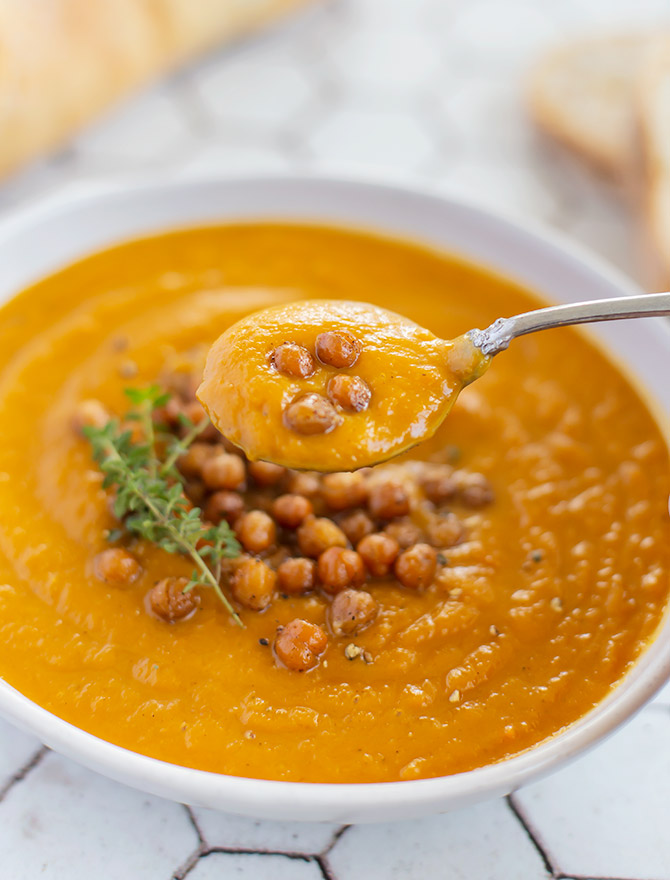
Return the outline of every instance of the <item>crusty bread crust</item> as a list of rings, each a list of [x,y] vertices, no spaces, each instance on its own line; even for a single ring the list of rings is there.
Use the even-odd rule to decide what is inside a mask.
[[[648,52],[637,82],[637,99],[640,154],[642,163],[643,199],[646,238],[645,249],[650,255],[651,285],[659,289],[670,289],[670,36],[658,37]]]
[[[557,48],[543,57],[531,73],[528,85],[528,102],[531,114],[538,126],[586,159],[599,171],[624,182],[634,165],[635,81],[653,36],[648,32],[611,35],[574,42]]]
[[[235,38],[308,0],[132,0],[47,0],[0,0],[0,140],[0,176],[53,148],[113,102],[180,63],[228,39]]]

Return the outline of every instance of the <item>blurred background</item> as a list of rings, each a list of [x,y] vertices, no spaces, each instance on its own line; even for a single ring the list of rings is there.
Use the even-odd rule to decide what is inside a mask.
[[[320,172],[407,183],[469,199],[507,214],[560,229],[648,286],[670,285],[670,54],[664,48],[647,69],[647,47],[670,32],[670,0],[0,0],[0,225],[31,204],[159,178],[174,180],[263,173]],[[0,849],[7,878],[128,877],[138,880],[229,877],[282,880],[334,880],[449,877],[473,880],[537,880],[602,877],[670,880],[670,752],[668,748],[670,687],[620,734],[573,766],[510,797],[463,811],[409,823],[349,828],[256,822],[200,809],[190,810],[107,781],[55,754],[44,758],[38,742],[0,721]],[[657,258],[665,246],[665,269],[653,281],[641,244],[652,230]],[[568,45],[567,56],[546,56],[561,42]],[[649,222],[655,195],[659,218]]]
[[[150,4],[135,0],[132,19],[126,0],[111,5],[70,0],[19,2],[0,2],[0,48],[18,70],[3,84],[0,71],[0,113],[5,141],[19,145],[6,162],[5,180],[0,185],[0,219],[31,201],[154,177],[191,178],[264,172],[330,172],[420,184],[436,191],[454,193],[526,219],[535,219],[562,229],[639,279],[642,271],[636,253],[635,212],[621,195],[621,186],[596,173],[535,128],[525,103],[530,71],[550,46],[582,37],[670,29],[669,0],[289,0],[199,0],[189,13],[179,12],[180,0]],[[187,34],[157,46],[151,20],[141,20],[142,7],[152,5],[154,16],[161,6],[172,7],[175,29]],[[26,156],[49,152],[25,165]]]

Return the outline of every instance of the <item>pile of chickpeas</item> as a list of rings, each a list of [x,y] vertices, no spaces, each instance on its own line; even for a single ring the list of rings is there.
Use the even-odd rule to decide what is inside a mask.
[[[373,392],[361,377],[345,373],[338,373],[331,377],[326,386],[326,396],[313,392],[299,394],[284,410],[284,422],[289,429],[299,434],[308,435],[328,433],[342,423],[344,413],[363,412],[369,405]],[[361,352],[361,342],[347,331],[328,331],[317,335],[315,347],[316,359],[308,349],[294,342],[283,342],[270,355],[271,364],[281,374],[292,379],[305,379],[313,376],[319,363],[341,369],[349,368],[355,365]]]
[[[378,602],[366,587],[379,579],[392,579],[408,590],[419,591],[431,585],[444,559],[439,552],[464,540],[467,530],[461,518],[450,508],[455,504],[462,509],[482,508],[493,500],[492,488],[482,474],[455,469],[447,463],[413,462],[324,475],[293,471],[271,463],[249,461],[209,425],[178,462],[188,499],[202,510],[205,522],[217,524],[224,520],[232,527],[244,552],[224,571],[228,592],[240,607],[259,613],[265,611],[277,596],[320,595],[326,606],[327,629],[297,618],[274,633],[274,653],[278,663],[292,670],[305,671],[317,665],[331,637],[352,648],[350,639],[372,624],[379,613]],[[171,623],[191,617],[200,602],[196,589],[184,594],[185,578],[167,577],[151,588],[146,600],[148,613]],[[109,583],[131,582],[141,575],[140,562],[123,548],[109,548],[96,557],[95,570],[100,579]],[[179,383],[176,393],[160,416],[178,433],[181,429],[180,412],[196,423],[205,416],[188,383],[188,391]]]

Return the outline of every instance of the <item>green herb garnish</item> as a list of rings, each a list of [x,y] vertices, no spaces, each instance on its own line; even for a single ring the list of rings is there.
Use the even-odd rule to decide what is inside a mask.
[[[87,426],[82,431],[91,443],[94,458],[104,475],[103,489],[116,489],[113,508],[114,515],[122,522],[124,531],[147,540],[170,553],[188,556],[196,565],[184,593],[198,586],[212,588],[237,624],[243,624],[220,586],[222,559],[239,556],[241,548],[229,526],[224,520],[218,526],[204,526],[199,508],[192,507],[184,493],[183,479],[175,463],[208,424],[207,418],[196,425],[184,417],[180,418],[185,431],[183,438],[178,438],[154,422],[155,412],[166,404],[170,397],[155,385],[145,389],[126,389],[125,393],[132,406],[124,420],[139,422],[142,441],[133,440],[132,431],[123,428],[119,419],[113,418],[102,428]],[[121,532],[114,529],[113,534],[116,540]]]

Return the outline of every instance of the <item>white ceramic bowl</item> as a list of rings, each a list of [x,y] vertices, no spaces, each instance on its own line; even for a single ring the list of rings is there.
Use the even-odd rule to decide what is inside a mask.
[[[0,228],[0,298],[7,298],[32,281],[92,251],[138,235],[185,226],[240,219],[299,219],[362,227],[411,239],[463,256],[516,279],[552,300],[564,302],[634,293],[631,283],[597,260],[553,235],[532,231],[462,203],[399,188],[333,180],[272,178],[155,185],[31,209]],[[653,696],[670,674],[670,621],[667,614],[662,632],[623,681],[597,708],[559,735],[525,753],[503,762],[449,777],[405,782],[355,785],[289,783],[224,776],[168,764],[117,747],[80,730],[40,708],[5,683],[0,681],[0,713],[56,750],[105,775],[156,795],[261,818],[346,822],[360,822],[407,818],[451,809],[503,794],[562,765],[612,732]],[[660,413],[670,412],[670,387],[666,379],[670,353],[670,333],[661,319],[595,325],[591,330],[625,364]]]

